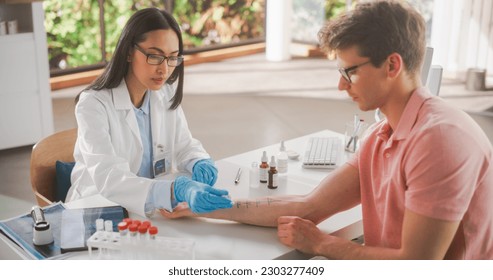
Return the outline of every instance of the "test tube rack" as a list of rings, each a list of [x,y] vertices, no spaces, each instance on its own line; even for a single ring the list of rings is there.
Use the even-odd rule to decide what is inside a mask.
[[[139,240],[127,234],[123,236],[118,232],[96,231],[87,241],[89,254],[92,259],[153,259],[176,260],[188,260],[195,259],[195,241],[188,239],[158,236],[153,239]]]

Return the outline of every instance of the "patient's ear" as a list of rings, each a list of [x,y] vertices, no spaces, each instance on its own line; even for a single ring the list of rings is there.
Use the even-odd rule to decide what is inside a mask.
[[[403,61],[401,55],[397,53],[393,53],[389,55],[387,59],[388,67],[387,72],[388,70],[388,76],[392,78],[393,78],[397,77],[402,70],[403,68]]]

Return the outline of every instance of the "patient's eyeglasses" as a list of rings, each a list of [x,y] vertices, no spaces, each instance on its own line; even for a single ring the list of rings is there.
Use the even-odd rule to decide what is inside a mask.
[[[351,84],[352,82],[350,77],[350,73],[358,68],[371,62],[372,61],[368,61],[357,65],[345,68],[339,68],[338,70],[343,78],[349,83]]]
[[[146,62],[151,65],[158,65],[162,64],[166,59],[167,61],[167,65],[171,67],[175,67],[180,65],[183,61],[184,60],[183,56],[168,56],[156,54],[150,54],[146,52],[146,51],[136,44],[135,43],[135,48],[147,57],[147,58]]]

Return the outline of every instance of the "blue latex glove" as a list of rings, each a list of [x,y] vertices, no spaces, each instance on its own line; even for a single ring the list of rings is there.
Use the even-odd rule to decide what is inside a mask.
[[[227,197],[229,191],[214,188],[209,185],[194,181],[187,177],[183,176],[178,176],[174,182],[174,195],[177,202],[187,202],[193,213],[205,213],[224,208],[231,208],[233,204],[231,200]]]
[[[193,169],[192,179],[199,182],[212,186],[216,183],[218,171],[213,162],[211,159],[203,159],[198,161],[194,164]]]

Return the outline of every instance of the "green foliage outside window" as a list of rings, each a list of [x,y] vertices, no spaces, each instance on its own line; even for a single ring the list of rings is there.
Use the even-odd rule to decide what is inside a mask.
[[[180,0],[79,0],[70,1],[46,0],[43,2],[45,13],[45,25],[47,36],[50,65],[51,70],[70,68],[90,65],[103,64],[110,59],[124,25],[130,16],[137,10],[147,7],[157,7],[163,9],[165,1],[170,1],[173,7],[173,13],[182,27],[185,49],[199,47],[207,45],[229,43],[251,38],[264,38],[265,0],[198,0],[194,1]],[[100,23],[100,2],[104,5],[104,38],[102,38]],[[103,59],[102,44],[104,39],[105,53]]]
[[[328,19],[334,18],[336,16],[340,14],[346,10],[346,0],[326,0],[325,3],[325,18]],[[354,6],[357,1],[352,0]]]
[[[43,2],[45,11],[45,27],[47,32],[47,36],[50,64],[50,68],[64,67],[63,62],[65,61],[71,65],[85,65],[97,63],[101,61],[101,52],[99,48],[99,43],[101,39],[99,29],[99,9],[97,0],[75,1],[67,1],[47,0]]]
[[[104,5],[105,35],[105,44],[106,56],[104,61],[102,57],[101,45],[101,33],[99,15],[100,9],[98,0],[82,0],[70,1],[46,0],[43,2],[45,14],[45,25],[47,36],[50,65],[50,69],[56,69],[98,64],[109,60],[114,49],[122,29],[129,17],[137,10],[143,7],[147,7],[154,6],[164,8],[162,1],[158,0],[142,0],[138,1],[122,0],[104,0]]]
[[[149,7],[156,7],[164,10],[164,5],[162,0],[142,0],[138,1],[122,0],[104,0],[104,14],[106,38],[106,61],[110,60],[124,25],[133,13],[138,10]]]
[[[173,13],[182,27],[185,48],[192,48],[207,45],[233,43],[252,38],[263,38],[265,33],[264,29],[265,15],[265,0],[198,0],[194,1],[182,0],[174,0]]]

